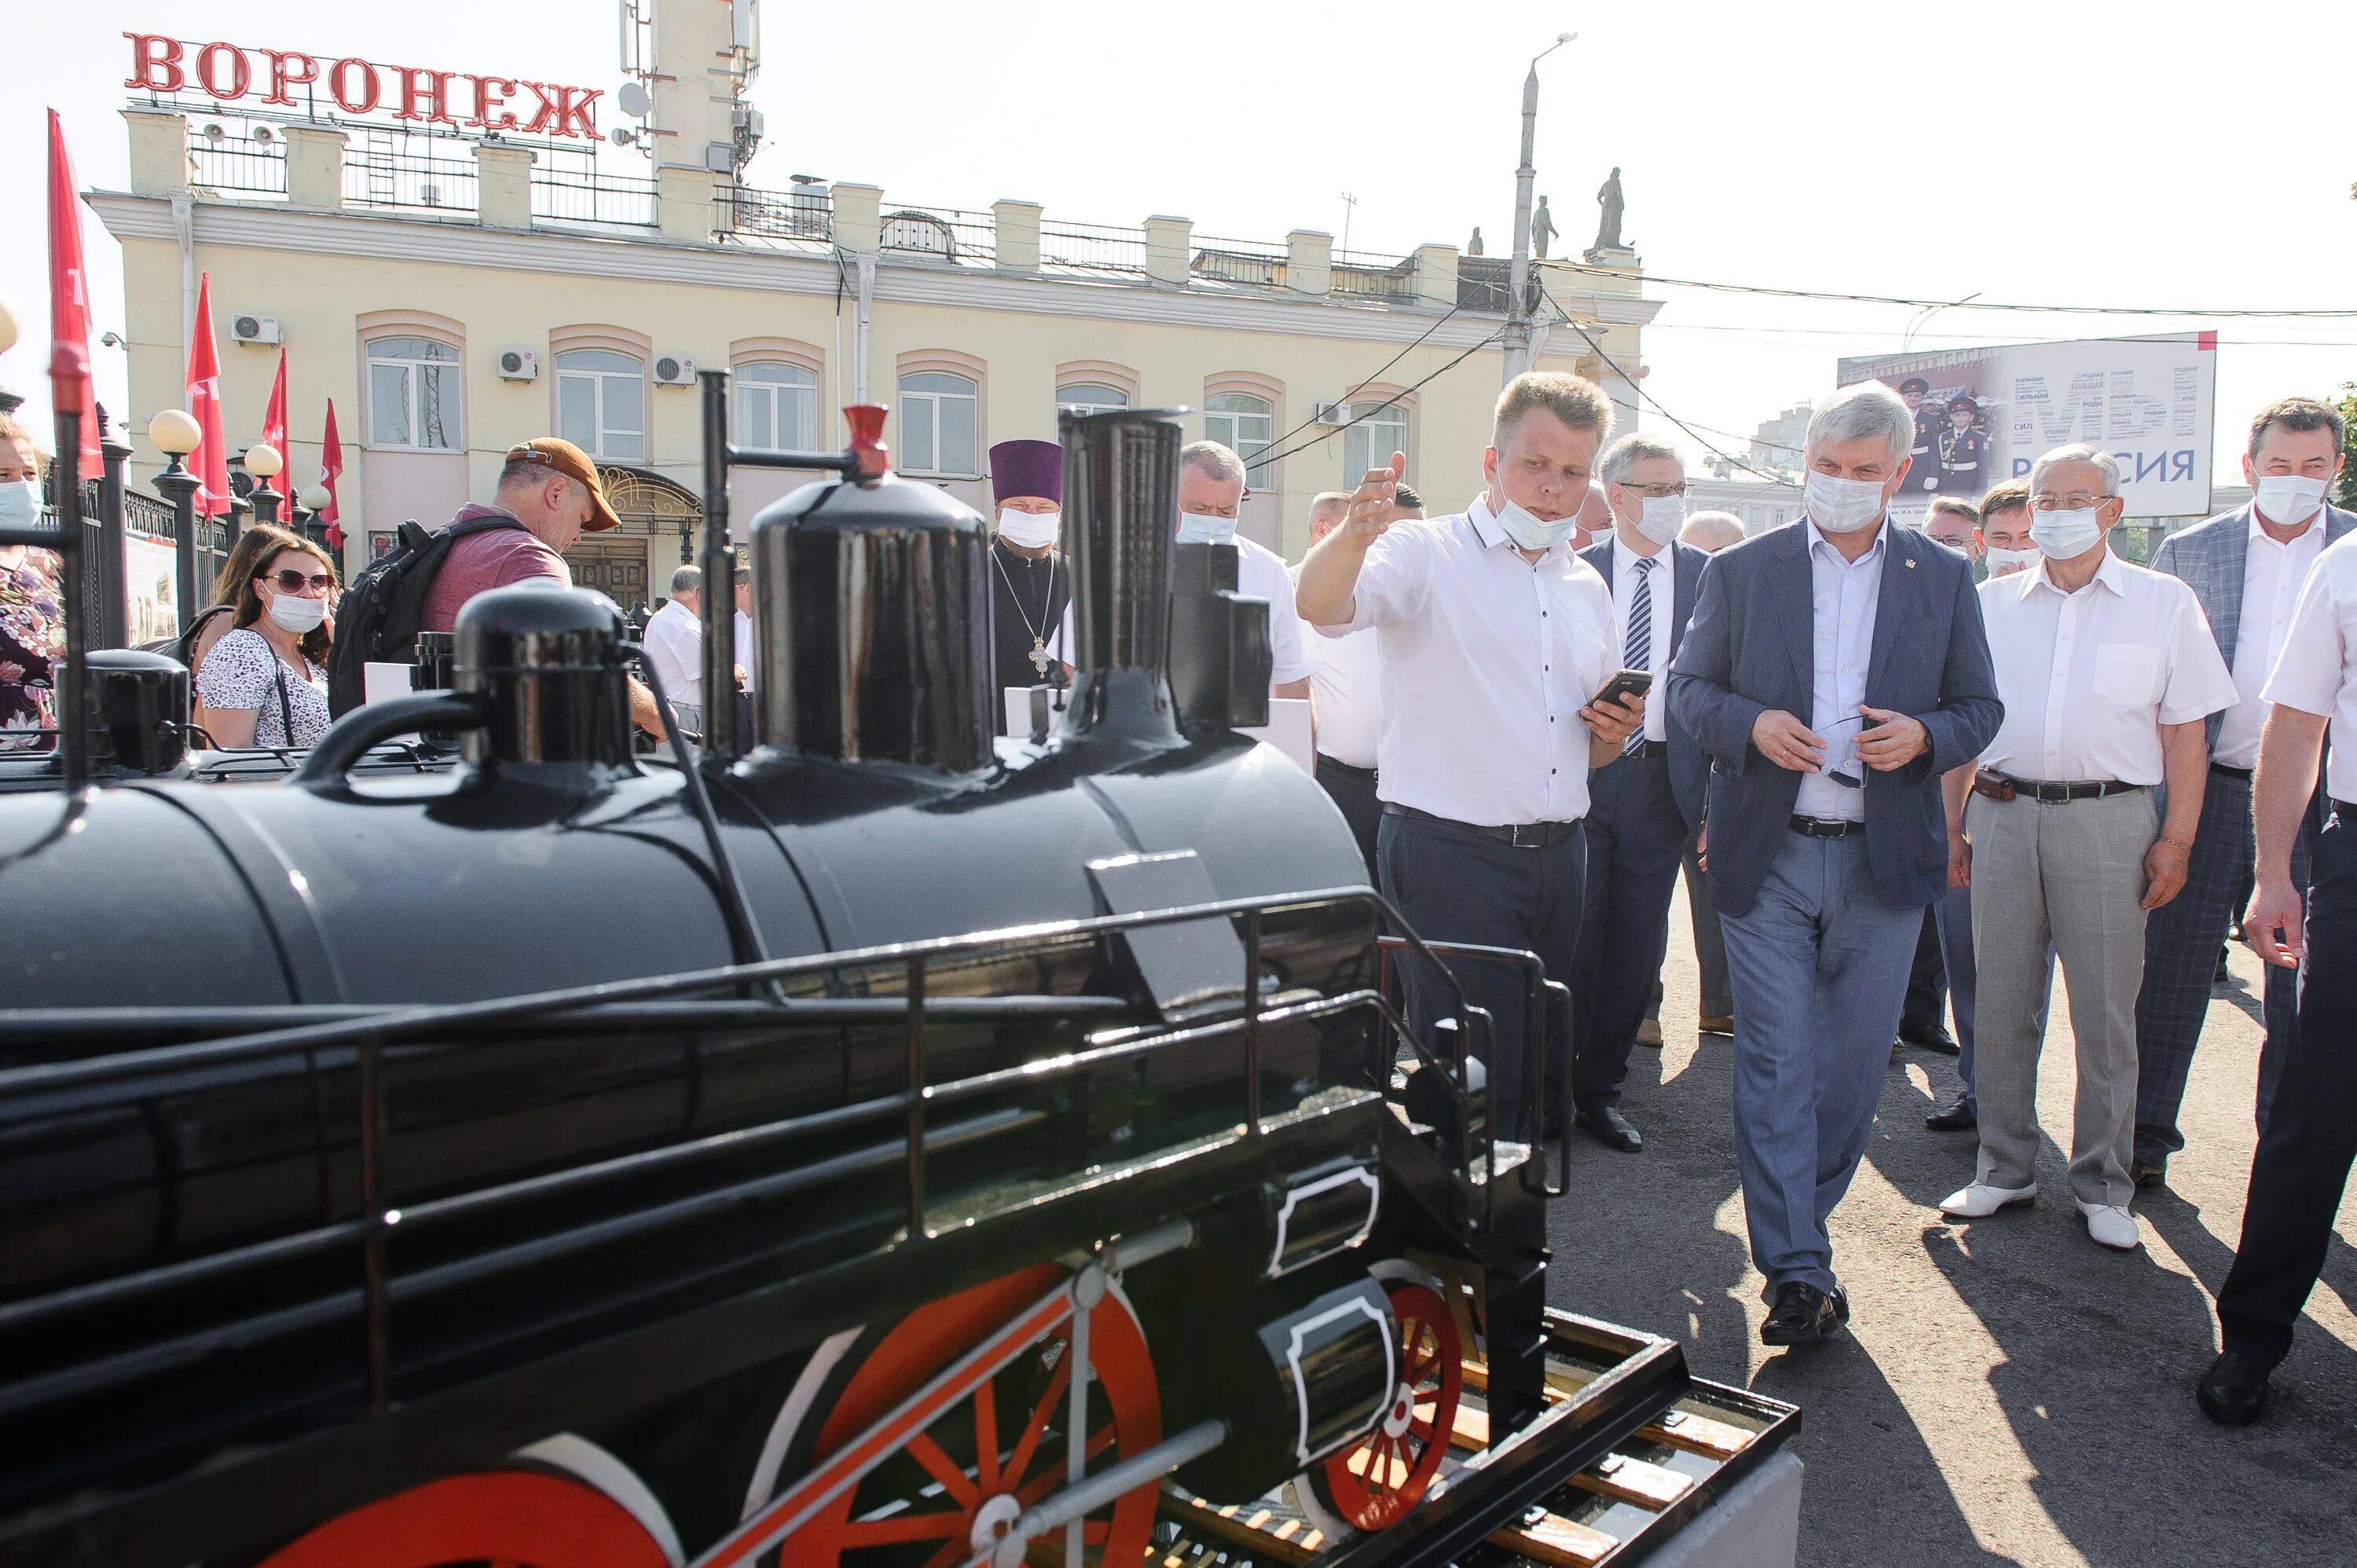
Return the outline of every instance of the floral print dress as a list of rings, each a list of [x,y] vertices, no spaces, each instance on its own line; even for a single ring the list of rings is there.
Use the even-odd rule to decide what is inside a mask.
[[[55,729],[54,666],[64,658],[66,643],[62,599],[49,553],[27,549],[14,566],[0,564],[0,751],[48,750],[54,746],[54,735],[10,734]]]

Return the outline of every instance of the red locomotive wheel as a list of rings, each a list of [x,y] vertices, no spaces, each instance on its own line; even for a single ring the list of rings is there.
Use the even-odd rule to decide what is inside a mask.
[[[1398,1264],[1377,1269],[1401,1330],[1400,1377],[1384,1419],[1368,1435],[1310,1470],[1306,1479],[1319,1509],[1359,1530],[1376,1530],[1394,1525],[1415,1509],[1439,1471],[1454,1423],[1463,1380],[1459,1334],[1439,1287],[1418,1271]]]
[[[795,1568],[954,1568],[989,1546],[1023,1509],[1061,1489],[1065,1481],[1071,1363],[1070,1321],[1028,1346],[996,1374],[949,1403],[920,1431],[782,1542],[773,1561]],[[872,1330],[841,1359],[802,1421],[815,1434],[793,1434],[779,1490],[841,1449],[1050,1291],[1066,1276],[1056,1265],[1039,1265],[926,1305],[878,1337]],[[1116,1287],[1089,1315],[1088,1467],[1093,1472],[1153,1445],[1162,1438],[1158,1385],[1142,1329]],[[1130,1568],[1143,1562],[1149,1544],[1158,1488],[1152,1484],[1129,1492],[1082,1522],[1088,1561],[1103,1568]],[[1034,1545],[1061,1561],[1052,1545],[1059,1534]]]
[[[522,1470],[464,1475],[439,1479],[355,1509],[313,1530],[265,1559],[258,1568],[440,1568],[455,1564],[490,1564],[496,1568],[669,1568],[670,1557],[630,1511],[599,1491],[572,1477]]]

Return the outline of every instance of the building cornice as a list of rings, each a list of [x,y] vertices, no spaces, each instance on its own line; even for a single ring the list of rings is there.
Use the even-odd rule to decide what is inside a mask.
[[[374,213],[300,209],[199,199],[193,210],[196,242],[273,252],[816,295],[834,295],[843,276],[833,257],[554,230],[511,231]],[[996,273],[886,260],[876,271],[878,302],[931,305],[1114,321],[1401,343],[1425,337],[1434,348],[1466,349],[1494,335],[1500,323],[1494,316],[1466,314],[1440,322],[1436,309],[1348,304],[1334,299],[1222,293],[1127,281]],[[169,199],[95,191],[87,200],[116,240],[175,241]],[[1651,320],[1660,303],[1622,295],[1579,295],[1566,303],[1594,324],[1641,325]]]

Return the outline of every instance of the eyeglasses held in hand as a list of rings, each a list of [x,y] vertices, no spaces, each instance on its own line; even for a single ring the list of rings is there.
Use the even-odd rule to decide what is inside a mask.
[[[1832,781],[1846,788],[1862,789],[1864,781],[1862,777],[1841,771],[1829,771],[1825,776]],[[1824,727],[1828,730],[1844,724],[1859,723],[1864,721],[1869,716],[1862,714],[1840,720]]]
[[[282,593],[294,594],[302,592],[307,586],[313,591],[324,594],[334,586],[333,575],[323,574],[307,575],[294,569],[281,569],[271,575],[276,585]]]

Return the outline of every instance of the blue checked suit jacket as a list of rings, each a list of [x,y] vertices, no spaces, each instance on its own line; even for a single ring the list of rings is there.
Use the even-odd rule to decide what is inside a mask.
[[[2231,670],[2236,652],[2252,507],[2249,503],[2167,537],[2155,550],[2150,564],[2154,570],[2178,576],[2194,590],[2222,656]],[[2325,522],[2327,548],[2357,524],[2357,514],[2327,504]],[[2214,749],[2223,717],[2223,711],[2211,715],[2206,725],[2207,744]]]

